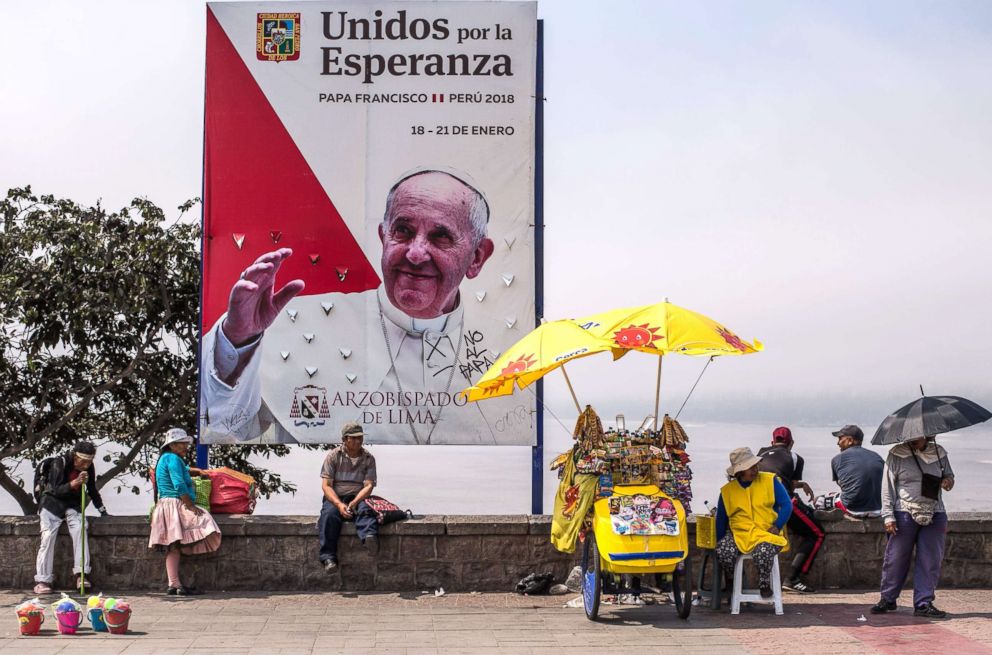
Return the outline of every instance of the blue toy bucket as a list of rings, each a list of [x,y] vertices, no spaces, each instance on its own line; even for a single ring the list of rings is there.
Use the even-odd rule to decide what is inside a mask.
[[[88,610],[88,617],[94,631],[101,632],[108,632],[108,628],[104,618],[103,608],[99,607],[95,607]]]

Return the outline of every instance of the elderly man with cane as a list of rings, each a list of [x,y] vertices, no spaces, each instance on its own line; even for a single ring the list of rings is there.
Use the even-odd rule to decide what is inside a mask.
[[[41,488],[42,495],[39,507],[41,542],[37,558],[34,594],[51,594],[54,577],[54,549],[59,529],[64,520],[67,525],[73,542],[74,558],[73,573],[77,576],[75,586],[80,587],[80,593],[87,593],[85,576],[90,573],[90,562],[85,533],[85,505],[90,498],[102,515],[108,515],[96,484],[96,477],[93,462],[97,448],[87,440],[75,443],[73,450],[61,456],[52,458],[44,470],[45,474],[38,482]]]

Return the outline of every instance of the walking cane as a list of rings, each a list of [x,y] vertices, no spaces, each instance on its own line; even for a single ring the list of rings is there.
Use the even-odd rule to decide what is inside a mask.
[[[81,536],[82,542],[80,567],[81,571],[79,580],[80,592],[81,597],[85,595],[85,571],[86,549],[87,540],[86,535],[86,519],[85,514],[86,502],[86,483],[84,482],[81,487],[82,492],[81,497],[81,511],[82,529]]]

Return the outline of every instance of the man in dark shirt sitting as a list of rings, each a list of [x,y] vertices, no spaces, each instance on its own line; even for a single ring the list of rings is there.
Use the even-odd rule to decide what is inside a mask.
[[[52,593],[51,585],[54,579],[54,547],[61,524],[66,521],[73,544],[74,560],[73,572],[77,577],[75,587],[80,588],[79,575],[85,571],[87,584],[90,572],[90,552],[87,544],[83,543],[82,535],[83,527],[81,514],[82,486],[86,486],[86,496],[104,516],[107,512],[96,485],[96,476],[93,464],[96,448],[91,442],[81,441],[76,443],[72,451],[51,460],[46,477],[40,483],[43,493],[39,506],[41,542],[37,558],[34,594]]]
[[[884,465],[883,459],[876,453],[862,447],[864,435],[861,429],[856,425],[847,425],[832,434],[837,438],[841,452],[832,459],[831,464],[833,480],[841,487],[840,498],[833,503],[835,507],[856,518],[872,518],[881,516],[881,493]]]
[[[761,459],[759,470],[773,473],[778,476],[790,494],[793,507],[787,526],[790,535],[794,535],[798,542],[791,563],[787,569],[783,588],[802,593],[811,593],[816,590],[807,582],[806,577],[823,544],[824,536],[823,528],[814,517],[813,508],[802,501],[796,493],[801,488],[811,500],[814,495],[809,485],[803,481],[804,459],[793,451],[794,440],[790,429],[784,426],[776,428],[773,432],[771,445],[759,450],[758,455]]]

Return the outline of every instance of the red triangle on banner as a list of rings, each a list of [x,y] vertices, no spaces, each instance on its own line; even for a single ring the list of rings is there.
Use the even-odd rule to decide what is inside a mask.
[[[305,295],[333,292],[353,293],[378,288],[380,279],[211,10],[207,9],[204,153],[203,266],[202,326],[205,332],[226,310],[230,290],[242,271],[260,255],[280,247],[292,247],[295,254],[283,263],[277,279],[277,288],[296,278],[306,281]],[[347,268],[348,276],[341,278],[335,268]],[[282,232],[277,247],[272,235]],[[311,263],[314,255],[319,255],[319,262]]]

